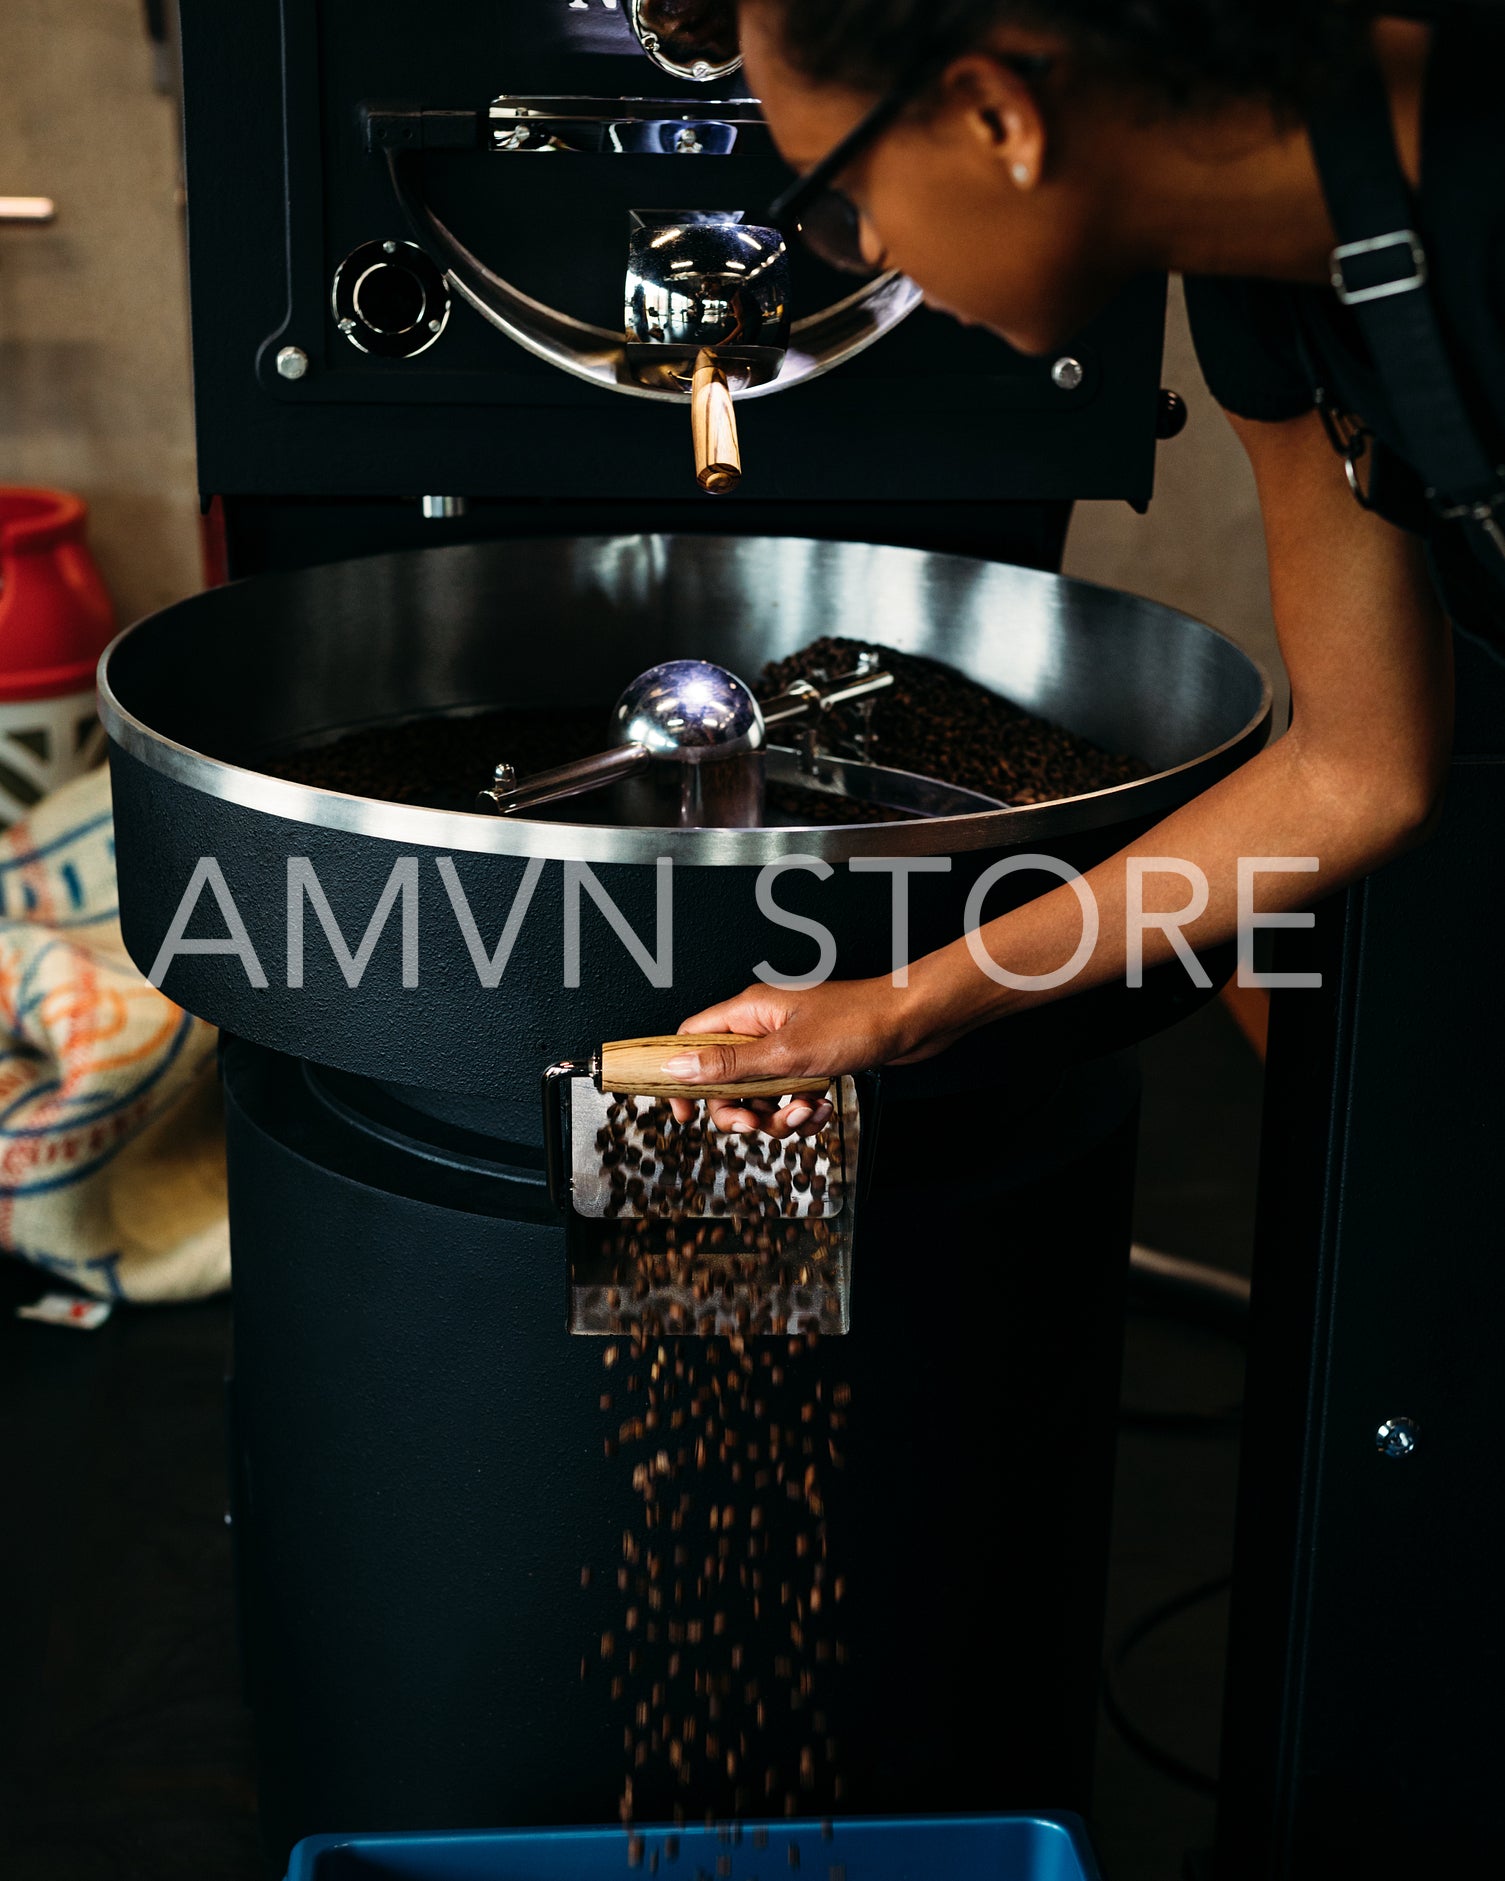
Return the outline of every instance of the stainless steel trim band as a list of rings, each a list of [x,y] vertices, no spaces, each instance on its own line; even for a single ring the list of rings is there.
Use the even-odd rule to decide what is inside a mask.
[[[150,730],[121,705],[110,689],[105,667],[120,635],[100,660],[99,713],[110,739],[126,753],[182,785],[282,820],[431,849],[602,863],[650,864],[662,855],[693,866],[759,866],[791,855],[812,856],[837,864],[857,855],[920,855],[1011,847],[1102,825],[1104,804],[1135,791],[1137,808],[1154,815],[1186,801],[1188,777],[1201,773],[1205,789],[1260,747],[1269,713],[1270,693],[1266,683],[1261,713],[1234,738],[1194,761],[1132,784],[1040,805],[1009,807],[990,812],[879,824],[727,830],[633,829],[536,821],[395,805],[297,784],[205,756]]]

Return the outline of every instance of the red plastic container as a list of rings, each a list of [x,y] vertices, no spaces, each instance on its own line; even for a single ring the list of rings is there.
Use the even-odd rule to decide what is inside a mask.
[[[0,826],[18,819],[49,789],[92,765],[102,747],[94,710],[94,672],[98,657],[115,632],[115,611],[85,541],[87,509],[81,497],[47,489],[0,486]]]

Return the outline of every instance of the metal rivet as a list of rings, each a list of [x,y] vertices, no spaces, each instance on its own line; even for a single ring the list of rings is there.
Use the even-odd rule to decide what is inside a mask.
[[[286,380],[295,381],[304,377],[308,370],[309,360],[303,349],[295,346],[286,346],[279,350],[275,360],[277,373]]]
[[[1376,1448],[1381,1454],[1389,1458],[1397,1459],[1410,1456],[1416,1449],[1419,1434],[1417,1425],[1409,1418],[1401,1416],[1384,1420],[1377,1428],[1374,1439]]]
[[[356,329],[356,322],[351,318],[348,317],[340,319],[338,323],[339,330],[345,334],[353,333]]]
[[[429,319],[428,326],[429,331],[436,334],[441,331],[444,323],[442,319],[437,317]]]
[[[1079,360],[1071,356],[1063,356],[1055,361],[1051,369],[1051,378],[1056,387],[1064,391],[1074,391],[1080,387],[1085,377],[1085,368]]]
[[[383,251],[388,254],[395,254],[397,246],[396,241],[388,240],[382,243]]]

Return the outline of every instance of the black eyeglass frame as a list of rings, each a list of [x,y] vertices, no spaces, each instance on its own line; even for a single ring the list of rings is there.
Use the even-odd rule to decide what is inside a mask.
[[[833,189],[838,178],[877,141],[911,103],[923,94],[966,49],[958,48],[919,64],[879,99],[841,140],[805,174],[799,177],[768,205],[761,219],[762,225],[788,231],[798,224],[799,215],[822,195]],[[1027,79],[1043,77],[1054,62],[1049,55],[1009,57],[1005,62]]]

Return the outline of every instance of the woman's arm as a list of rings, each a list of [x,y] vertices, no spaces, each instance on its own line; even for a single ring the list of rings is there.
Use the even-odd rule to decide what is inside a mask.
[[[1292,726],[1275,744],[1086,875],[1100,913],[1099,937],[1089,962],[1065,988],[1021,991],[993,982],[960,939],[912,964],[905,988],[885,978],[838,982],[792,993],[760,985],[685,1021],[681,1031],[766,1033],[755,1044],[675,1058],[673,1075],[723,1081],[741,1077],[830,1073],[928,1056],[985,1021],[1123,976],[1127,962],[1128,856],[1173,856],[1200,867],[1208,883],[1207,907],[1181,930],[1195,949],[1225,941],[1236,933],[1239,856],[1317,857],[1316,874],[1261,875],[1261,913],[1304,906],[1398,854],[1425,834],[1437,812],[1450,748],[1452,705],[1451,643],[1417,540],[1358,507],[1316,413],[1276,425],[1233,420],[1255,471],[1265,529],[1275,620],[1292,690]],[[988,956],[1016,974],[1045,975],[1069,961],[1082,935],[1082,910],[1073,888],[1063,885],[980,929]],[[721,1103],[712,1115],[722,1129],[810,1129],[823,1120],[798,1103],[776,1116]],[[1181,877],[1148,877],[1143,897],[1149,909],[1184,906],[1191,889]],[[1171,937],[1151,927],[1142,941],[1145,969],[1172,957]]]

